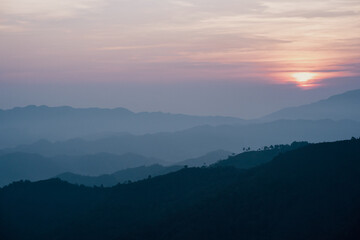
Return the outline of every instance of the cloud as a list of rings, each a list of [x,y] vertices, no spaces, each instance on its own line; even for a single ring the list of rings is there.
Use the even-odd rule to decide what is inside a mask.
[[[104,1],[98,0],[2,0],[0,7],[0,13],[5,15],[21,17],[25,18],[48,19],[58,19],[71,18],[76,16],[84,12],[92,11],[98,8],[102,5]]]
[[[313,18],[332,18],[352,16],[356,16],[360,14],[360,12],[358,11],[323,11],[320,10],[316,11],[291,11],[283,14],[283,16],[290,17],[294,17]]]
[[[5,32],[0,50],[6,60],[0,61],[0,68],[11,70],[10,66],[26,66],[36,74],[43,69],[59,68],[58,76],[62,78],[64,73],[72,67],[84,71],[97,71],[102,74],[106,71],[131,71],[140,78],[149,78],[156,79],[156,72],[163,72],[164,76],[172,78],[186,74],[199,78],[200,70],[203,78],[215,76],[215,70],[225,77],[229,75],[248,76],[261,73],[270,80],[275,72],[284,73],[296,71],[334,73],[344,71],[342,64],[346,64],[359,57],[360,47],[360,2],[352,0],[226,0],[222,1],[214,0],[0,0],[0,31]],[[356,67],[347,67],[345,71],[356,72]],[[26,28],[27,34],[13,34]],[[159,65],[173,64],[166,69]],[[143,67],[152,74],[143,74]],[[171,70],[177,74],[164,74]],[[189,71],[192,65],[197,70]]]
[[[194,4],[190,2],[180,1],[173,1],[172,3],[179,6],[184,7],[192,7],[196,6]]]
[[[118,46],[102,47],[97,49],[97,50],[106,51],[113,51],[120,50],[118,51],[124,50],[128,50],[145,49],[161,48],[168,47],[174,47],[174,45],[170,44],[158,44],[156,45],[146,45],[128,46]]]
[[[18,25],[12,25],[0,24],[0,32],[19,32],[24,31],[24,28]]]

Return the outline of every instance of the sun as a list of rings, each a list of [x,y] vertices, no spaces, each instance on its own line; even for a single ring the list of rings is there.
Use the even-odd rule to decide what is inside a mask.
[[[299,83],[304,84],[313,79],[316,75],[315,73],[307,72],[295,72],[297,73],[293,73],[292,76],[295,80],[295,81]]]

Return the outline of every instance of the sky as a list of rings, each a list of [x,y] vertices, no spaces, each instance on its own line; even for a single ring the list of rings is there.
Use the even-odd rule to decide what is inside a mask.
[[[360,88],[360,0],[354,0],[208,0],[190,0],[186,1],[166,0],[0,0],[0,108],[4,109],[32,104],[53,106],[66,105],[77,107],[125,107],[135,111],[158,111],[204,115],[223,115],[252,118],[261,116],[284,107],[309,103],[348,90]]]

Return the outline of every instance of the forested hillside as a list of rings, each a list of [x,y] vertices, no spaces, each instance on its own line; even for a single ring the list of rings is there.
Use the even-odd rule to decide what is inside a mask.
[[[181,239],[321,239],[356,239],[359,233],[360,215],[360,139],[330,143],[313,144],[280,154],[272,161],[249,170],[240,170],[230,167],[186,168],[174,173],[129,184],[123,184],[110,188],[91,188],[72,185],[56,179],[33,183],[27,182],[18,182],[0,190],[1,232],[3,239]]]

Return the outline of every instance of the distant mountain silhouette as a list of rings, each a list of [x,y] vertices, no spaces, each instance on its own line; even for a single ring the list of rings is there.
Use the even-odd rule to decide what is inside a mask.
[[[184,166],[170,166],[166,167],[156,164],[156,165],[136,167],[137,168],[131,168],[118,171],[112,174],[109,174],[97,176],[84,176],[71,173],[64,173],[57,176],[56,177],[67,182],[75,184],[81,184],[87,186],[99,186],[110,187],[115,185],[119,183],[124,183],[130,181],[136,181],[145,179],[151,177],[162,175],[180,170]]]
[[[178,162],[176,162],[176,165],[192,167],[197,167],[208,166],[220,160],[226,159],[228,156],[232,154],[231,152],[223,150],[215,150],[217,151],[213,151],[206,154],[197,158],[193,158]]]
[[[312,144],[280,154],[272,161],[249,170],[242,170],[226,167],[196,168],[185,168],[176,172],[134,183],[118,185],[112,188],[90,188],[73,185],[54,179],[34,183],[26,182],[18,182],[0,190],[0,233],[3,240],[12,239],[143,239],[150,240],[207,239],[211,240],[220,239],[229,240],[242,239],[273,240],[277,239],[310,240],[326,239],[331,240],[355,240],[360,235],[360,139],[330,143]]]
[[[0,110],[0,147],[7,147],[36,141],[40,139],[59,140],[64,140],[79,137],[86,137],[93,138],[97,136],[101,137],[114,135],[114,133],[128,132],[134,134],[141,134],[161,132],[177,131],[205,124],[211,125],[232,124],[244,123],[246,121],[232,117],[202,116],[194,116],[179,114],[173,114],[158,112],[145,112],[135,113],[123,108],[108,109],[94,108],[51,107],[43,106],[32,106],[19,107],[8,110]]]
[[[105,152],[115,154],[124,154],[130,152],[151,158],[163,159],[171,163],[175,163],[187,159],[199,157],[217,149],[223,149],[230,152],[241,152],[244,147],[251,147],[251,149],[257,149],[266,146],[278,144],[287,144],[296,141],[321,142],[326,141],[333,141],[360,136],[360,122],[344,120],[345,121],[320,120],[316,121],[306,120],[280,120],[272,122],[242,125],[204,126],[197,127],[186,130],[173,133],[163,133],[140,135],[136,136],[132,135],[124,135],[89,141],[88,140],[76,139],[60,142],[40,141],[34,144],[18,146],[18,147],[1,151],[2,153],[17,152],[27,152],[40,154],[46,156],[69,155],[82,155],[95,154],[101,152]]]
[[[264,117],[262,120],[268,120],[290,119],[295,120],[299,119],[316,120],[323,119],[342,120],[346,119],[360,121],[360,89],[346,92],[342,94],[336,95],[324,100],[319,101],[311,104],[304,105],[297,107],[292,107],[281,110]]]
[[[264,122],[283,120],[345,120],[360,121],[360,90],[356,90],[333,96],[325,100],[306,105],[284,109],[259,119],[248,121],[232,117],[210,116],[194,116],[179,114],[173,114],[158,112],[145,112],[135,113],[123,108],[108,109],[94,108],[82,108],[35,106],[19,107],[8,110],[0,110],[0,149],[5,148],[14,147],[21,144],[30,144],[42,139],[46,139],[50,141],[64,141],[75,138],[80,138],[92,141],[109,138],[132,138],[132,135],[140,135],[153,134],[161,132],[178,132],[201,126],[206,126],[216,127],[226,125],[239,127]],[[213,150],[221,148],[231,151],[234,150],[218,146],[202,151],[200,155]],[[187,157],[198,157],[200,154],[193,154]],[[324,139],[329,141],[334,139]]]
[[[161,160],[152,158],[148,158],[135,154],[113,155],[115,154],[101,153],[92,155],[44,157],[38,154],[15,152],[17,153],[12,153],[0,155],[0,187],[14,181],[25,180],[41,180],[50,178],[65,172],[71,172],[75,174],[79,174],[95,176],[112,173],[120,170],[142,166],[147,166],[164,162]],[[116,182],[122,182],[120,178]]]

